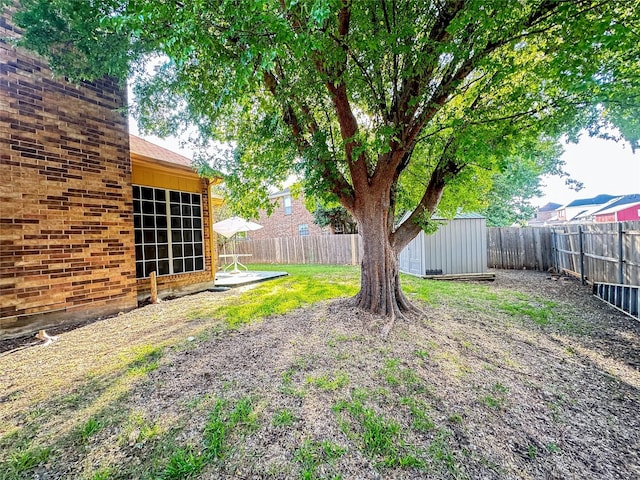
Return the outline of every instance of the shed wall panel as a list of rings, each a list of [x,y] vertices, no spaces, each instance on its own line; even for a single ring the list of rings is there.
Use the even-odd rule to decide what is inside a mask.
[[[441,226],[434,234],[428,235],[422,232],[401,252],[399,260],[401,272],[416,275],[423,275],[437,271],[446,274],[485,273],[487,268],[487,244],[486,223],[484,218],[456,218]]]

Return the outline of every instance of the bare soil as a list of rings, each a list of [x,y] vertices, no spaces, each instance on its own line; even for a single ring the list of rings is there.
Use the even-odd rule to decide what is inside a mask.
[[[174,348],[163,355],[159,367],[133,386],[121,408],[140,412],[149,423],[181,426],[174,440],[179,444],[199,445],[209,410],[203,407],[215,397],[232,401],[251,396],[259,424],[255,430],[232,439],[233,446],[224,461],[207,466],[200,478],[300,478],[302,466],[296,454],[304,442],[330,441],[347,452],[332,462],[318,460],[314,478],[373,479],[454,478],[487,479],[640,479],[640,323],[603,303],[572,279],[553,280],[547,274],[524,271],[496,271],[495,292],[512,291],[555,302],[559,321],[544,325],[489,308],[468,309],[461,304],[421,304],[425,317],[397,323],[388,340],[380,337],[381,320],[351,307],[347,299],[326,302],[232,330],[185,341],[206,326],[206,320],[186,321],[183,313],[213,301],[230,301],[239,291],[222,294],[205,293],[153,305],[61,334],[57,342],[47,347],[23,348],[27,345],[14,342],[0,359],[0,422],[15,424],[16,412],[31,406],[61,374],[80,383],[95,364],[127,345],[160,342],[168,336],[180,336],[188,347]],[[380,416],[401,425],[398,447],[427,460],[423,468],[382,467],[378,458],[364,452],[360,440],[341,425],[335,405],[359,397]],[[121,446],[122,429],[115,426],[94,439],[93,451],[81,450],[66,458],[54,457],[39,472],[40,478],[76,478],[85,454],[97,465],[103,462],[116,466],[138,462],[149,446]],[[419,400],[434,427],[417,429],[406,399]],[[333,389],[317,387],[313,379],[334,378],[339,374],[348,377],[348,384]],[[274,425],[273,418],[283,409],[291,412],[295,421],[289,426]]]

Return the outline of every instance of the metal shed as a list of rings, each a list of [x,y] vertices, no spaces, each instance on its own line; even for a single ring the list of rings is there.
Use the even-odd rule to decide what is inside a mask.
[[[433,234],[427,235],[422,231],[401,253],[399,259],[399,267],[401,272],[419,276],[458,274],[481,274],[487,272],[487,232],[485,218],[478,214],[458,214],[453,220],[435,219],[447,222]]]

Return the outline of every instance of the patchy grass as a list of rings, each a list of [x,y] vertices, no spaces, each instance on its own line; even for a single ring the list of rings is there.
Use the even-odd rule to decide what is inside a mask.
[[[398,322],[390,338],[383,342],[368,315],[353,310],[344,302],[327,304],[323,300],[353,295],[358,287],[358,269],[348,267],[260,266],[289,272],[291,276],[223,294],[204,293],[149,306],[63,334],[47,348],[28,348],[0,358],[0,480],[54,477],[91,479],[276,478],[326,479],[355,478],[437,478],[442,479],[509,478],[563,475],[567,478],[593,478],[590,465],[598,464],[600,478],[624,478],[638,462],[621,453],[638,427],[639,376],[614,348],[606,358],[583,337],[594,331],[566,301],[548,297],[539,286],[522,292],[495,284],[446,283],[403,277],[406,292],[424,307],[426,318]],[[607,330],[612,313],[597,328],[623,346],[639,339],[631,326],[624,331]],[[597,452],[586,442],[598,437]],[[565,431],[575,432],[570,442],[565,441]],[[606,424],[607,436],[597,434]]]
[[[202,441],[200,445],[188,444],[184,446],[167,445],[170,453],[165,466],[158,474],[159,478],[170,480],[191,478],[201,473],[208,465],[222,460],[226,455],[230,455],[234,447],[230,440],[233,435],[250,431],[256,427],[256,416],[251,398],[247,397],[241,399],[234,405],[227,401],[221,399],[217,400],[209,415],[202,434]]]
[[[400,398],[400,404],[408,408],[412,419],[412,428],[417,431],[422,432],[426,432],[434,430],[436,426],[435,422],[430,418],[429,413],[431,409],[430,405],[426,401],[409,396]]]
[[[332,442],[325,440],[320,442],[307,439],[302,444],[294,453],[294,460],[300,464],[300,478],[304,480],[310,480],[322,478],[328,478],[337,480],[343,477],[335,470],[335,462],[348,451],[346,449]],[[317,472],[322,467],[328,474],[320,476]]]
[[[281,409],[274,414],[272,422],[274,426],[284,426],[284,427],[292,425],[297,419],[291,410],[287,409]]]
[[[411,276],[402,275],[403,290],[410,296],[417,298],[433,306],[443,303],[467,310],[485,313],[489,314],[499,312],[518,322],[527,324],[531,323],[540,327],[558,330],[567,333],[582,334],[586,333],[587,324],[568,314],[566,306],[561,306],[557,301],[546,299],[539,295],[526,294],[510,290],[497,290],[490,284],[483,284],[464,282],[445,282],[434,280],[421,280]]]
[[[332,391],[337,390],[346,386],[349,382],[347,373],[341,371],[337,371],[334,376],[325,374],[318,376],[309,376],[306,378],[306,382],[322,390],[328,391]]]
[[[78,434],[80,442],[86,443],[91,437],[101,430],[104,426],[100,419],[92,417],[85,422],[79,429]]]
[[[21,478],[38,466],[44,463],[49,459],[51,452],[51,448],[35,447],[26,449],[18,448],[13,451],[6,460],[0,464],[0,478],[8,480],[15,478]]]
[[[338,423],[342,431],[350,440],[379,466],[390,467],[415,468],[420,469],[424,467],[425,462],[413,454],[410,447],[402,440],[403,433],[398,422],[381,414],[376,413],[374,409],[366,406],[358,399],[341,400],[332,407],[338,418]]]

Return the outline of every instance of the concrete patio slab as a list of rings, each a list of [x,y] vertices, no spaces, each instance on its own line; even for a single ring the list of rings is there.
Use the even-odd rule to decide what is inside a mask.
[[[239,273],[217,272],[215,278],[215,285],[219,287],[235,287],[264,281],[288,275],[288,272],[276,271],[243,271]]]

